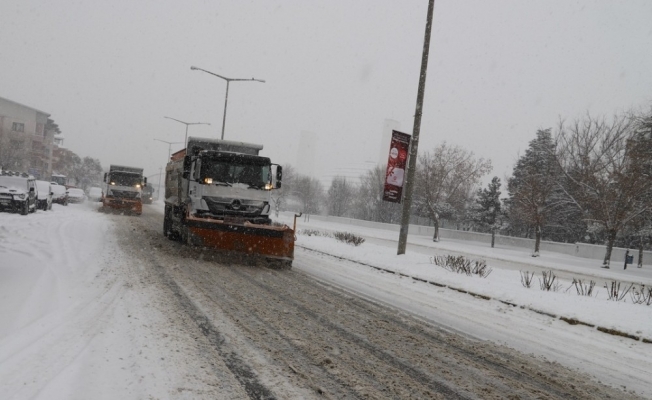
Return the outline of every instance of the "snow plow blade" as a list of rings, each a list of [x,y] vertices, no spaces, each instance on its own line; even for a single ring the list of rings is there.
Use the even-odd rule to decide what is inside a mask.
[[[142,215],[142,204],[140,201],[120,199],[121,198],[109,198],[105,197],[102,202],[103,211],[114,211],[119,212],[124,211],[138,215]]]
[[[282,226],[261,225],[253,224],[248,222],[238,223],[210,220],[188,216],[185,221],[188,229],[188,241],[189,245],[208,247],[249,256],[258,256],[279,261],[279,263],[287,267],[291,266],[294,255],[294,231],[286,225]]]

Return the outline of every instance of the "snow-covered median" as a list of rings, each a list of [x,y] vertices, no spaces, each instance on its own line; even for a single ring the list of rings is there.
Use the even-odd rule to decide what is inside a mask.
[[[628,294],[623,301],[608,301],[604,283],[610,281],[600,278],[596,278],[595,296],[579,296],[571,281],[559,280],[559,289],[555,291],[544,291],[540,289],[541,274],[537,274],[530,288],[526,288],[522,285],[519,271],[492,267],[490,260],[487,266],[493,268],[491,273],[485,279],[475,275],[469,276],[452,272],[434,264],[432,256],[411,252],[398,256],[395,248],[366,242],[357,247],[340,242],[332,238],[302,235],[298,234],[297,245],[389,270],[412,277],[456,288],[550,314],[555,316],[583,322],[636,336],[643,340],[652,340],[652,318],[648,317],[652,310],[652,306],[633,304]]]

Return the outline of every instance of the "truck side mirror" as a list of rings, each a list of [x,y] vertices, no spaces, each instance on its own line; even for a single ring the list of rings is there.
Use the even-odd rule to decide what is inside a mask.
[[[144,185],[142,186],[146,187],[147,185],[147,177],[144,177]]]
[[[282,182],[282,166],[278,165],[276,171],[276,188],[279,189],[281,188]]]
[[[182,174],[183,179],[189,179],[190,173],[189,171],[184,171]]]

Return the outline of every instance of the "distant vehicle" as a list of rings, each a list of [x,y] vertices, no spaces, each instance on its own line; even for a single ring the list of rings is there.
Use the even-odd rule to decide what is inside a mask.
[[[67,185],[67,176],[58,174],[53,174],[51,178],[51,182],[53,182],[63,186]]]
[[[141,196],[143,187],[147,186],[147,178],[143,176],[143,168],[117,165],[110,165],[109,172],[104,174],[103,199],[103,210],[125,210],[133,213],[140,216],[142,212],[142,201]]]
[[[53,194],[51,188],[51,183],[46,181],[36,180],[37,192],[37,208],[46,211],[51,210]]]
[[[91,187],[88,191],[88,197],[90,201],[101,202],[102,200],[102,189],[98,187]]]
[[[53,194],[52,201],[54,203],[60,204],[66,206],[68,205],[68,194],[67,190],[65,186],[56,184],[57,183],[51,183],[51,190]]]
[[[153,200],[153,194],[154,188],[150,185],[146,185],[142,190],[141,199],[143,204],[152,204]]]
[[[78,188],[69,188],[68,190],[67,188],[68,194],[68,202],[71,203],[82,203],[86,200],[86,196],[83,190]]]
[[[0,176],[0,210],[5,211],[19,212],[23,215],[27,215],[30,212],[36,212],[37,206],[37,196],[35,179],[31,175],[18,173],[4,170]]]

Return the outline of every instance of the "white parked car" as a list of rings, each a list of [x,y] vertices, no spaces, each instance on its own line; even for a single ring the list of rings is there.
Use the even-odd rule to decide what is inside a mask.
[[[83,190],[78,188],[69,188],[68,191],[68,202],[71,203],[82,203],[86,200],[86,196]]]
[[[52,201],[53,203],[57,203],[66,206],[68,205],[68,195],[67,190],[65,186],[56,184],[51,182],[51,189],[53,194]]]
[[[50,182],[38,180],[36,180],[37,192],[37,209],[44,210],[51,210],[52,206],[52,202],[53,194]]]
[[[102,201],[102,189],[98,187],[91,187],[88,191],[88,197],[90,201],[98,201],[96,202]]]

